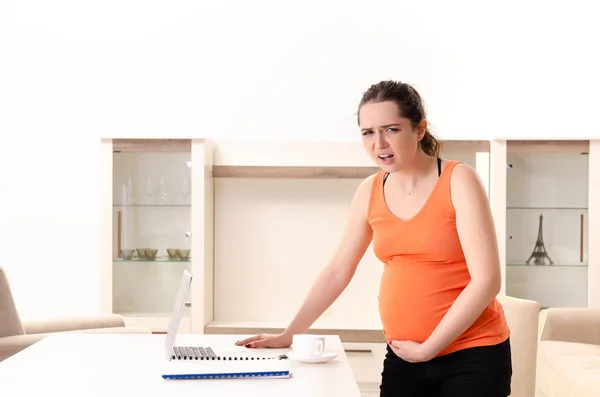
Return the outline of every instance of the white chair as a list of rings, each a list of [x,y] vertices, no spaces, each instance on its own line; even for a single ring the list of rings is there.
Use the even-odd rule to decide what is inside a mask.
[[[39,341],[50,334],[71,332],[104,333],[110,334],[121,333],[131,333],[138,334],[151,333],[150,329],[143,327],[126,327],[122,316],[117,314],[97,315],[81,317],[62,318],[40,321],[21,322],[19,315],[14,302],[9,283],[4,271],[0,266],[0,362]]]
[[[511,388],[511,397],[534,397],[536,385],[536,370],[538,339],[538,330],[540,306],[538,302],[503,295],[496,297],[503,307],[511,333],[511,348],[513,372]]]

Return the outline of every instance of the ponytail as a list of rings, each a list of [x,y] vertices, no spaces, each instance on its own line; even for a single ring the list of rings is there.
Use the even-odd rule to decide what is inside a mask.
[[[431,133],[428,128],[420,142],[420,146],[424,153],[435,158],[439,157],[440,151],[440,145],[438,140]]]

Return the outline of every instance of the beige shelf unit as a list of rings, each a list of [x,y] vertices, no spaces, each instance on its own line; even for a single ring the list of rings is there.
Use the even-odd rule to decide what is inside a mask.
[[[325,265],[336,244],[344,224],[348,205],[356,187],[363,178],[377,171],[360,143],[340,142],[257,142],[190,140],[188,144],[192,165],[191,250],[190,268],[195,277],[190,298],[189,315],[182,326],[182,332],[251,334],[261,332],[274,332],[283,328],[297,309],[321,267]],[[507,159],[511,155],[554,153],[587,153],[589,170],[600,169],[600,143],[596,141],[527,141],[493,140],[489,141],[443,141],[442,157],[463,160],[476,168],[488,193],[497,228],[503,275],[503,292],[506,292],[507,260],[507,179]],[[377,289],[381,266],[368,249],[351,284],[334,305],[317,321],[309,332],[339,334],[346,343],[383,343],[376,305]],[[113,280],[113,145],[120,144],[132,150],[166,150],[166,140],[118,140],[104,139],[101,145],[102,166],[101,185],[101,302],[103,312],[112,312]],[[600,269],[598,262],[600,211],[596,208],[600,200],[600,174],[588,172],[587,250],[587,306],[600,307]],[[156,332],[165,332],[169,312],[151,313],[124,313],[129,324],[151,326]]]

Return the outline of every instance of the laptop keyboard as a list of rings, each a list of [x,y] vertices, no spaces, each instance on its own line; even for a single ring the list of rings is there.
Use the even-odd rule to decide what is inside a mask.
[[[189,346],[177,346],[172,349],[171,359],[176,360],[254,360],[277,359],[285,359],[289,358],[285,354],[271,357],[259,357],[251,356],[247,357],[241,356],[229,356],[225,357],[217,356],[211,347]]]
[[[183,360],[203,360],[218,359],[212,348],[208,347],[184,346],[180,346],[178,347],[173,347],[172,359]]]

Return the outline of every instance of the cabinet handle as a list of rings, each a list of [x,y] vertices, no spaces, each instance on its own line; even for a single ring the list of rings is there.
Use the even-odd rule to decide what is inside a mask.
[[[580,262],[583,262],[583,242],[584,224],[584,216],[582,213],[580,216]]]
[[[122,249],[121,245],[122,239],[122,215],[121,211],[118,211],[117,214],[117,257],[121,257],[122,253]]]
[[[372,353],[372,349],[345,349],[343,350],[347,353]]]

